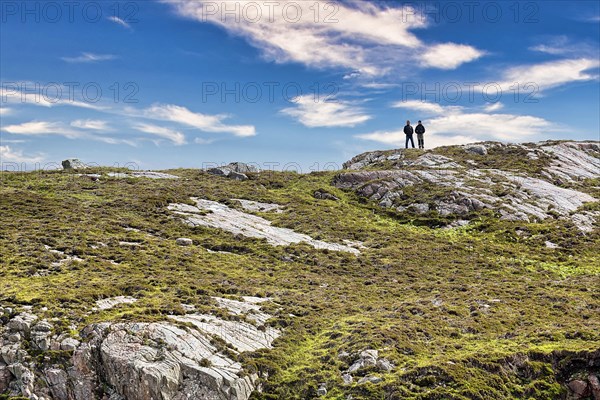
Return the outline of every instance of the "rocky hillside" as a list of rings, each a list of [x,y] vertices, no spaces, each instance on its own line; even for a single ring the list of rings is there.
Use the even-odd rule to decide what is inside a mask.
[[[65,171],[0,174],[0,399],[112,400],[433,399],[600,399],[600,228],[600,149],[595,142],[545,142],[519,145],[483,143],[430,150],[395,150],[364,153],[347,162],[343,171],[303,174],[260,171],[240,163],[210,170],[135,171],[91,168],[70,161]]]

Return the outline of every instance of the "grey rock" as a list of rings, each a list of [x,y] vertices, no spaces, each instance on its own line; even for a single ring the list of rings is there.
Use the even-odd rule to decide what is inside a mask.
[[[137,178],[160,179],[179,179],[179,177],[175,175],[170,174],[151,171],[134,171],[126,173],[111,173],[106,174],[110,177],[121,179],[132,178]]]
[[[186,238],[177,238],[176,240],[176,244],[177,244],[180,246],[189,246],[193,245],[193,243],[192,239]]]
[[[379,370],[387,372],[393,370],[394,366],[395,365],[388,360],[384,358],[380,358],[379,360],[378,358],[376,365]]]
[[[207,170],[208,173],[214,175],[228,177],[231,173],[232,171],[229,169],[225,167],[220,167],[216,168],[212,168]]]
[[[96,302],[96,308],[99,310],[107,310],[112,308],[120,304],[129,304],[134,303],[138,300],[136,298],[129,296],[118,296],[113,298],[101,299]]]
[[[52,368],[45,371],[44,375],[47,383],[52,395],[55,400],[70,400],[69,380],[69,376],[64,370],[56,368]]]
[[[346,373],[342,375],[342,378],[344,385],[348,385],[352,383],[353,381],[353,376],[348,373]]]
[[[276,246],[304,242],[318,249],[349,252],[353,254],[360,254],[359,250],[349,246],[316,240],[305,234],[300,234],[290,229],[271,226],[271,222],[261,217],[236,210],[217,202],[195,198],[191,199],[197,204],[193,206],[186,204],[169,204],[168,209],[183,218],[186,223],[192,226],[204,226],[226,230],[236,235],[266,239],[268,243]]]
[[[24,337],[28,338],[31,330],[32,323],[38,319],[38,317],[32,314],[28,313],[21,313],[9,321],[7,325],[8,329],[12,332],[21,333]]]
[[[327,395],[327,389],[325,384],[321,384],[318,389],[317,391],[317,395],[319,396],[323,396]]]
[[[484,156],[488,154],[488,151],[486,146],[482,144],[469,144],[464,146],[463,147],[466,152],[479,155]]]
[[[326,200],[339,201],[339,198],[332,194],[322,189],[319,189],[313,193],[313,197],[317,199]]]
[[[46,351],[50,349],[52,325],[46,321],[41,321],[34,325],[31,329],[31,334],[30,332],[31,339],[31,343],[33,348],[41,351]]]
[[[60,344],[60,349],[64,351],[73,351],[77,349],[79,347],[80,343],[79,341],[73,338],[65,338]]]
[[[600,177],[600,154],[593,143],[583,142],[569,142],[557,144],[535,144],[535,153],[548,158],[556,157],[561,163],[548,167],[542,174],[544,178],[527,176],[528,174],[496,169],[456,168],[448,157],[440,159],[429,153],[418,163],[403,159],[403,164],[411,163],[412,169],[365,170],[340,173],[334,178],[333,185],[342,189],[353,190],[359,195],[377,203],[382,207],[393,207],[402,212],[423,213],[426,208],[405,198],[403,188],[431,184],[444,189],[453,188],[450,194],[423,199],[443,216],[469,217],[486,208],[498,212],[503,220],[522,221],[526,222],[558,217],[565,220],[572,220],[582,232],[592,231],[598,224],[599,211],[578,211],[584,203],[597,201],[594,197],[584,192],[555,185],[557,177],[568,182],[591,177]],[[350,162],[353,169],[360,163],[364,167],[376,167],[381,160],[382,154],[375,152],[357,156]],[[485,148],[525,148],[520,145],[505,145],[498,143],[476,144]],[[565,166],[567,172],[560,175],[560,165]]]
[[[68,159],[61,162],[62,166],[64,170],[77,169],[86,169],[87,165],[79,160],[80,159]]]
[[[1,366],[0,364],[0,394],[1,394],[8,390],[10,382],[11,382],[13,378],[12,375],[7,366]]]
[[[383,380],[379,377],[373,376],[365,376],[358,381],[359,386],[368,382],[375,384],[379,383]]]
[[[241,204],[242,208],[248,211],[259,212],[268,212],[283,213],[282,206],[278,204],[269,203],[265,203],[254,201],[242,199],[231,199],[237,201]]]
[[[364,367],[365,364],[363,359],[359,359],[353,363],[348,370],[348,373],[351,374],[359,370]]]
[[[236,171],[231,171],[229,175],[227,176],[231,179],[239,181],[244,181],[248,180],[248,176],[243,173],[235,172]]]
[[[229,170],[235,172],[243,174],[252,173],[256,173],[260,172],[260,169],[254,165],[240,162],[232,162],[225,167],[229,169]]]

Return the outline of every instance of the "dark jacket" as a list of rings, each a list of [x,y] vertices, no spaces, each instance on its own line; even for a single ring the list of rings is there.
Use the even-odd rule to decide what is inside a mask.
[[[405,135],[412,135],[414,132],[413,127],[411,125],[407,125],[404,127],[404,131]]]
[[[423,125],[422,124],[418,124],[416,127],[415,132],[418,134],[423,134],[425,133],[425,129]]]

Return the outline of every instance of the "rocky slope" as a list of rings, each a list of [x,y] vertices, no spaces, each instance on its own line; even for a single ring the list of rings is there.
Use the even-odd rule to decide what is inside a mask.
[[[230,174],[196,170],[136,172],[103,168],[59,171],[26,174],[2,173],[0,179],[0,397],[45,400],[197,400],[414,399],[600,399],[600,229],[600,149],[595,142],[545,142],[534,144],[483,143],[430,150],[390,150],[362,154],[347,162],[343,171],[302,174],[255,170],[239,163],[229,164]],[[234,169],[244,174],[244,180],[230,176]]]
[[[344,189],[352,189],[361,196],[377,202],[380,206],[420,214],[435,212],[441,216],[471,219],[479,212],[486,209],[498,214],[501,219],[516,221],[542,220],[553,217],[571,219],[582,231],[591,231],[600,211],[579,211],[584,204],[597,201],[594,197],[581,191],[585,179],[600,179],[600,148],[596,142],[544,142],[536,144],[520,145],[516,144],[486,143],[436,150],[417,155],[413,151],[409,159],[405,150],[363,153],[343,165],[346,169],[359,171],[340,174],[334,180],[334,186]],[[509,164],[494,168],[481,163],[493,152],[496,157],[519,158],[525,162],[537,162],[536,171],[520,171]],[[405,190],[416,186],[421,186],[431,190],[421,196],[405,195]],[[453,156],[447,156],[450,149]]]

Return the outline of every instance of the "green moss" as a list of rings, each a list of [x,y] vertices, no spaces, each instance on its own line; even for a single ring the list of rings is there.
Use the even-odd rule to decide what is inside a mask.
[[[53,320],[57,332],[69,331],[71,322],[81,328],[90,323],[109,320],[156,321],[184,312],[180,303],[195,305],[200,312],[228,316],[214,305],[211,296],[271,296],[274,302],[263,307],[274,316],[269,325],[285,329],[272,350],[239,355],[247,370],[270,373],[262,394],[254,394],[255,399],[313,399],[320,384],[327,383],[329,399],[344,399],[350,394],[356,399],[469,399],[554,398],[563,391],[552,373],[552,360],[526,362],[523,377],[506,367],[506,358],[519,354],[590,351],[600,347],[600,322],[595,316],[600,306],[599,232],[583,235],[566,222],[522,223],[499,221],[493,214],[482,214],[466,228],[449,230],[431,229],[448,222],[438,216],[409,217],[362,202],[355,195],[330,186],[335,171],[305,175],[271,172],[252,174],[247,182],[236,182],[192,170],[175,170],[180,180],[102,179],[98,182],[59,172],[0,175],[0,304],[17,307],[32,304],[37,315]],[[188,203],[191,196],[226,202],[235,197],[284,205],[284,213],[259,213],[277,226],[287,227],[326,241],[359,240],[367,247],[359,256],[315,249],[303,243],[275,248],[263,240],[240,237],[212,228],[187,226],[165,208],[171,202]],[[397,366],[391,373],[371,372],[383,378],[382,383],[342,386],[341,374],[350,364],[337,356],[342,351],[353,353],[373,347]],[[91,314],[96,300],[121,295],[135,296],[138,302]],[[85,260],[52,265],[63,257],[47,251],[46,246]],[[323,188],[341,200],[337,201],[316,200],[312,193]],[[413,188],[410,196],[441,195],[437,188]],[[177,237],[190,237],[196,245],[185,248],[174,244]],[[547,239],[559,245],[559,249],[546,249]],[[209,253],[206,249],[228,251],[234,254]],[[137,247],[121,246],[120,242],[140,243]]]

